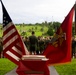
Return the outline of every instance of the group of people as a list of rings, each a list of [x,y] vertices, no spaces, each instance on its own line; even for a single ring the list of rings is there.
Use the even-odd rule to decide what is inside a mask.
[[[45,38],[41,36],[37,37],[36,38],[35,33],[36,32],[32,31],[32,35],[27,38],[27,36],[24,41],[24,42],[28,49],[31,55],[32,54],[42,54],[45,49],[50,41],[51,41],[51,37],[45,37]],[[74,37],[72,37],[72,57],[76,57],[76,38]]]
[[[31,55],[32,54],[42,54],[48,43],[50,42],[51,38],[47,37],[45,37],[45,38],[41,36],[37,37],[36,38],[35,33],[36,32],[32,31],[31,36],[23,38],[23,40]]]
[[[22,35],[22,38],[24,42],[24,43],[26,46],[31,55],[33,54],[35,55],[38,54],[36,55],[41,54],[42,54],[45,49],[47,45],[50,41],[51,38],[47,37],[45,37],[45,38],[41,36],[37,37],[36,38],[35,33],[36,32],[32,31],[31,36],[27,37],[23,37]],[[2,37],[0,40],[0,58],[3,58],[4,57],[3,52]]]
[[[72,57],[76,57],[76,39],[73,35],[72,40]]]
[[[22,37],[23,40],[25,45],[26,45],[27,48],[31,55],[34,54],[34,55],[38,54],[42,54],[46,47],[47,47],[48,43],[50,43],[51,39],[52,38],[48,36],[46,37],[41,36],[37,37],[36,38],[35,33],[36,32],[32,31],[31,36],[27,37]],[[72,57],[76,57],[76,38],[74,37],[72,37]],[[2,38],[0,38],[0,55],[3,51],[2,52],[3,47],[2,42]]]

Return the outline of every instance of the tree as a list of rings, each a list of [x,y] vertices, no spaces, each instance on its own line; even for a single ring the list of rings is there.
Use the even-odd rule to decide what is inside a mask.
[[[56,32],[58,28],[59,28],[61,24],[60,22],[53,22],[53,27],[55,30]]]
[[[42,33],[44,30],[43,26],[40,30]]]
[[[47,34],[51,36],[54,34],[54,30],[50,25],[48,28]]]
[[[44,24],[45,24],[46,27],[48,24],[46,20]]]
[[[36,25],[35,30],[37,30],[38,29]]]
[[[24,31],[20,34],[23,36],[27,35],[28,34]]]

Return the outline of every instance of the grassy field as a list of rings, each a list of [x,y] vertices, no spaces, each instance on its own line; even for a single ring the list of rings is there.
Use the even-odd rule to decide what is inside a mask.
[[[47,32],[48,29],[45,25],[44,28],[43,33],[41,30],[42,26],[23,26],[25,27],[21,26],[23,27],[17,26],[16,27],[20,34],[22,34],[20,33],[24,31],[28,34],[26,35],[29,36],[31,35],[31,31],[30,33],[29,30],[34,31],[35,31],[35,35],[37,36],[41,36],[43,34]],[[35,29],[36,28],[38,29]]]
[[[16,65],[12,62],[7,59],[3,58],[4,59],[0,59],[0,75],[4,75],[8,72],[16,67]]]
[[[64,65],[56,65],[55,67],[57,71],[59,74],[60,75],[76,75],[76,59],[72,59],[72,62],[69,63]],[[16,65],[7,59],[3,58],[4,59],[0,59],[0,75],[4,75],[5,74],[16,67]]]
[[[26,32],[26,35],[25,36],[30,36],[31,35],[31,32],[30,31],[35,31],[35,34],[36,36],[41,36],[46,33],[48,29],[48,27],[45,26],[43,27],[39,25],[38,26],[35,26],[34,25],[33,26],[31,25],[31,26],[20,26],[20,25],[18,25],[16,27],[19,33],[21,35],[22,32]],[[1,26],[0,26],[0,37],[2,37],[3,34],[3,31],[1,30]],[[42,27],[44,29],[43,32],[41,30]],[[29,31],[29,30],[31,30]]]
[[[60,75],[76,75],[76,59],[72,59],[72,61],[70,63],[62,65],[55,66],[56,69],[59,74]]]

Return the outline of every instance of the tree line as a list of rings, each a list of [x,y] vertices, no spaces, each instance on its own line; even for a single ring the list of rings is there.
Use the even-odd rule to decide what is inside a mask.
[[[31,23],[27,24],[24,23],[20,24],[14,24],[17,26],[23,27],[28,26],[36,26],[35,29],[32,27],[32,29],[29,29],[29,32],[33,31],[31,30],[37,30],[37,26],[41,26],[43,27],[39,30],[42,32],[44,32],[44,28],[45,26],[48,27],[48,30],[45,35],[44,33],[45,36],[47,34],[51,36],[55,33],[60,26],[62,24],[59,22],[50,22],[44,21],[46,22],[32,24]],[[75,35],[75,23],[73,21],[72,30],[72,34]],[[0,32],[2,29],[2,24],[0,22]],[[26,33],[27,32],[23,32],[20,34],[24,36]]]

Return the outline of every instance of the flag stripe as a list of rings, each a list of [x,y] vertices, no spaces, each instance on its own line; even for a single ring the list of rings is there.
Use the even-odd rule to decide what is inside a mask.
[[[18,35],[15,36],[5,44],[4,43],[3,50],[9,46],[11,44],[17,39],[18,39]]]
[[[4,34],[4,37],[3,42],[5,40],[15,32],[16,31],[13,27],[13,29],[9,31],[5,36]]]
[[[22,52],[22,50],[21,46],[20,46],[16,44],[15,46],[16,48],[14,49],[20,50],[18,51]]]
[[[19,48],[18,50],[17,47],[13,46],[15,47],[12,47],[13,50],[21,55],[22,55],[22,53]]]
[[[6,30],[12,26],[13,26],[13,23],[11,22],[6,25],[8,26],[3,27],[3,28],[4,33]]]
[[[12,57],[10,56],[6,53],[5,54],[6,59],[7,58],[16,64],[19,65],[19,61],[18,61]]]
[[[8,42],[8,40],[11,40],[12,39],[12,37],[16,36],[17,35],[17,32],[12,33],[12,35],[9,36],[9,38],[8,35],[6,34],[8,38],[6,40],[5,39],[7,37],[3,38],[3,40],[4,42],[3,42],[3,45]],[[11,34],[11,33],[10,34]]]
[[[7,34],[8,32],[14,28],[16,30],[13,25],[11,26],[6,30],[2,33],[5,34],[3,36]]]
[[[22,57],[22,54],[19,53],[12,49],[11,48],[10,52],[20,58]]]
[[[12,52],[8,51],[5,53],[7,54],[11,57],[17,61],[19,61],[20,58],[13,54]]]

